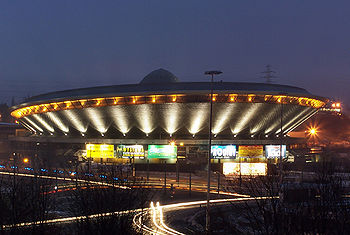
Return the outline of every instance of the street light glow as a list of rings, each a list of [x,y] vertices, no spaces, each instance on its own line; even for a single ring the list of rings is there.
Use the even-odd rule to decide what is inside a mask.
[[[316,136],[318,133],[318,129],[314,127],[310,127],[308,131],[309,135],[314,136]]]

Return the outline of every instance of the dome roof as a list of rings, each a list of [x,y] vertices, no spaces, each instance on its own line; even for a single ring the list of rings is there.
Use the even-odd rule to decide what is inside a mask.
[[[173,74],[167,70],[161,68],[157,70],[155,70],[153,71],[143,78],[140,84],[152,84],[169,83],[174,83],[178,82],[178,78]]]

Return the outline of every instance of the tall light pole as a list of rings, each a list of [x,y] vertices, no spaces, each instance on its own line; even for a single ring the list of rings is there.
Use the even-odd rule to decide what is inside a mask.
[[[280,109],[280,136],[279,134],[280,140],[280,152],[279,167],[280,173],[279,171],[280,177],[280,187],[282,190],[283,176],[283,150],[282,152],[283,144],[283,104],[284,100],[282,99],[288,94],[284,93],[280,93],[279,95]]]
[[[213,97],[213,83],[214,75],[218,75],[222,73],[223,72],[214,70],[212,71],[207,71],[206,70],[205,75],[211,75],[211,80],[210,87],[211,85],[210,102],[210,111],[209,130],[209,140],[208,155],[207,178],[207,197],[206,216],[206,233],[209,234],[210,232],[210,213],[209,215],[210,209],[210,176],[211,152],[212,132],[212,117]]]

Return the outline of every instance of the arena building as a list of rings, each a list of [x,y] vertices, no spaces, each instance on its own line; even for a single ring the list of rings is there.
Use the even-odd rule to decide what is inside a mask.
[[[205,159],[208,149],[210,99],[211,87],[213,90],[213,120],[212,129],[213,141],[212,154],[213,158],[233,163],[237,161],[251,163],[259,163],[269,161],[268,151],[274,151],[274,155],[282,151],[279,146],[295,143],[296,140],[288,138],[287,134],[313,115],[326,104],[327,98],[315,96],[301,88],[283,85],[258,83],[224,82],[180,82],[176,76],[163,68],[150,73],[138,84],[95,87],[54,92],[31,97],[23,103],[12,108],[12,116],[33,134],[28,137],[21,137],[23,141],[59,143],[71,143],[85,145],[85,156],[109,162],[122,162],[132,158],[138,163],[155,162],[166,159],[171,163],[180,159],[196,159],[200,162]]]

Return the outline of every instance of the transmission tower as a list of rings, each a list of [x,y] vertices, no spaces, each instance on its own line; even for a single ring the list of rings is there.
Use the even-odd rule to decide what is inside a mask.
[[[272,75],[276,73],[275,71],[271,70],[271,65],[266,65],[266,70],[262,72],[260,72],[264,75],[261,77],[266,79],[266,83],[270,83],[272,82],[272,78],[276,78],[276,76]]]

